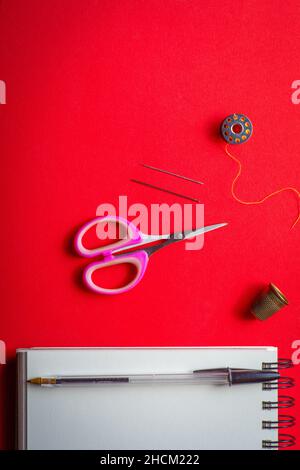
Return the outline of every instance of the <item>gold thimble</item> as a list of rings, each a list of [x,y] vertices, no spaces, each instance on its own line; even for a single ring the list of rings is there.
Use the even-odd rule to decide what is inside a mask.
[[[288,304],[288,302],[285,296],[274,284],[270,283],[267,289],[258,296],[254,302],[251,308],[251,312],[257,319],[264,320],[268,318]]]

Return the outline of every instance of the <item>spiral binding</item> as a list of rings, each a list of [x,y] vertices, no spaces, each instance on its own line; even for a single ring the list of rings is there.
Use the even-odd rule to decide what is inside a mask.
[[[295,436],[288,434],[279,434],[277,441],[269,440],[266,439],[262,441],[262,449],[281,449],[294,446],[296,442]],[[262,420],[262,429],[284,429],[289,428],[295,425],[295,418],[290,415],[278,415],[278,421]],[[295,399],[287,395],[278,396],[278,401],[262,401],[262,409],[265,410],[292,408],[295,404]],[[290,377],[280,377],[277,381],[271,382],[266,382],[261,385],[263,390],[285,389],[293,387],[295,383],[294,379]],[[262,369],[267,370],[277,370],[286,369],[292,367],[293,365],[292,361],[288,359],[279,359],[278,362],[266,363],[262,363]]]
[[[262,385],[263,390],[267,390],[282,389],[290,388],[294,387],[295,383],[294,379],[289,377],[280,377],[277,381],[271,382],[267,382],[263,383],[263,387]]]
[[[295,425],[295,419],[293,416],[287,415],[280,415],[278,419],[278,421],[271,421],[263,420],[262,425],[263,429],[275,429],[286,428],[291,427]]]
[[[270,401],[263,401],[262,403],[262,407],[264,410],[275,409],[289,408],[294,406],[295,404],[295,399],[289,396],[285,396],[281,395],[283,396],[278,397],[278,401],[274,402]]]
[[[289,359],[285,359],[281,358],[277,360],[279,361],[278,362],[262,363],[262,369],[267,370],[278,370],[282,369],[289,368],[293,367],[293,362]]]
[[[294,436],[287,434],[280,434],[279,437],[278,441],[264,440],[262,442],[262,447],[265,449],[281,449],[293,446],[296,444],[296,440]]]

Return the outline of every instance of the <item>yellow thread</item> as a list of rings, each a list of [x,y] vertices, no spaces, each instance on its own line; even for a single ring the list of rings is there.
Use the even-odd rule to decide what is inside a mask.
[[[238,167],[238,171],[232,182],[231,187],[231,193],[234,199],[238,202],[245,205],[256,205],[261,204],[268,199],[286,190],[291,191],[297,194],[298,198],[298,215],[295,221],[291,227],[292,230],[300,219],[300,208],[299,206],[300,192],[296,189],[292,187],[284,187],[277,190],[269,194],[263,198],[259,200],[253,201],[244,201],[239,198],[235,193],[235,185],[237,181],[241,174],[242,166],[240,160],[231,154],[228,149],[228,144],[225,145],[225,150],[227,154],[231,159],[237,163]]]

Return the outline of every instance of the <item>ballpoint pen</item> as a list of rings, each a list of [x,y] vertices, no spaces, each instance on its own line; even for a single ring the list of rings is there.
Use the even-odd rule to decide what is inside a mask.
[[[196,370],[189,373],[155,374],[114,375],[66,376],[59,375],[48,377],[38,377],[28,380],[28,383],[45,387],[76,386],[106,385],[127,384],[171,384],[212,385],[229,385],[248,383],[256,383],[277,380],[280,375],[275,371],[232,368],[218,368],[214,369]]]

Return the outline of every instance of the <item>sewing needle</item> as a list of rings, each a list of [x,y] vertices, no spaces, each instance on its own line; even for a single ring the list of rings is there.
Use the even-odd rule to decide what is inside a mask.
[[[199,200],[198,199],[183,195],[157,186],[144,182],[135,179],[131,179],[132,182],[149,187],[153,189],[154,189],[171,194],[175,196],[179,197],[195,202],[199,202]]]
[[[163,173],[179,178],[184,180],[192,182],[198,184],[204,184],[204,183],[188,177],[172,172],[165,170],[152,166],[142,163],[140,163],[140,165],[146,168]]]

